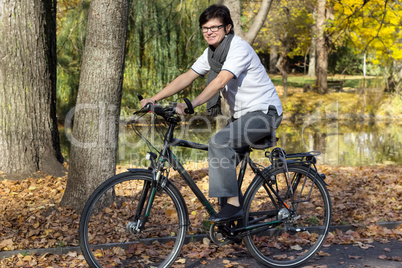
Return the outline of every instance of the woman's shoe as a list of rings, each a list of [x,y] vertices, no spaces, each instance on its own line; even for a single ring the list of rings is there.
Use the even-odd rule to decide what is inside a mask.
[[[240,207],[234,206],[230,204],[226,204],[224,208],[218,213],[214,215],[210,216],[209,220],[212,222],[216,223],[228,221],[237,219],[242,218],[244,213],[242,207]]]

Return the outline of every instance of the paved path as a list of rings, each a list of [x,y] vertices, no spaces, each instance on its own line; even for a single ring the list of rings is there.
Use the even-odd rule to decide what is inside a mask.
[[[393,240],[386,244],[375,242],[369,245],[368,249],[364,249],[356,245],[331,245],[330,247],[321,249],[323,256],[317,256],[312,260],[300,267],[333,268],[378,268],[402,268],[402,241],[397,241]],[[251,255],[248,254],[243,256],[238,256],[238,258],[229,258],[209,260],[201,259],[203,260],[186,260],[185,268],[201,267],[206,266],[210,268],[239,267],[264,267],[254,260]]]
[[[385,244],[377,242],[368,245],[366,250],[357,245],[331,245],[321,249],[321,256],[317,256],[301,267],[332,268],[402,268],[402,241],[392,240]],[[246,267],[264,267],[254,260],[250,254],[245,253],[234,258],[226,258],[209,260],[205,259],[198,260],[196,259],[185,259],[185,268],[191,268],[208,266],[208,268],[218,268],[231,267],[235,268]],[[39,255],[49,252],[55,254],[66,254],[70,251],[79,251],[79,248],[72,247],[70,248],[48,249],[12,251],[6,251],[0,252],[0,258],[7,257],[25,252],[34,252]]]

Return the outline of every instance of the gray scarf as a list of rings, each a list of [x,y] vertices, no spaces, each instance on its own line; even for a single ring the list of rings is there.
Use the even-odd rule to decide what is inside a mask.
[[[208,61],[211,68],[208,75],[207,80],[207,85],[214,79],[215,79],[221,70],[224,63],[226,59],[230,46],[232,40],[235,35],[231,33],[226,35],[217,48],[213,47],[214,46],[209,46],[208,53]],[[215,117],[221,113],[221,96],[219,92],[207,102],[207,115],[210,116]]]

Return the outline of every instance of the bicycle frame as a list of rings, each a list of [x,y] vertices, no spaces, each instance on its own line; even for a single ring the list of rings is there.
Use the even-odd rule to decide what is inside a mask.
[[[155,158],[151,160],[151,167],[154,172],[154,181],[153,186],[143,185],[147,188],[142,196],[140,210],[142,210],[146,200],[148,200],[145,208],[145,212],[141,220],[141,227],[144,227],[151,209],[153,200],[156,193],[156,189],[164,184],[161,180],[162,174],[165,168],[165,163],[168,162],[174,170],[176,170],[206,210],[210,216],[216,214],[215,210],[189,174],[171,150],[171,146],[176,146],[207,151],[208,145],[201,144],[179,139],[173,138],[174,129],[180,120],[176,118],[167,118],[169,125],[168,129],[165,134],[163,146],[159,156],[152,156]],[[231,231],[231,236],[244,235],[245,231],[248,233],[261,232],[276,226],[276,224],[281,224],[280,219],[268,222],[253,224],[243,227],[238,227]],[[260,170],[250,157],[250,153],[253,149],[250,149],[241,154],[241,163],[238,179],[239,191],[242,185],[247,165],[249,165],[254,173],[264,178]],[[276,216],[280,207],[286,207],[290,212],[291,209],[273,187],[272,182],[267,181],[266,185],[269,189],[268,192],[271,200],[277,209],[261,215],[267,218]],[[289,160],[284,161],[288,163],[293,163],[308,164],[310,169],[313,163],[315,169],[313,161],[309,160],[305,154],[294,154],[289,156]],[[288,185],[291,192],[293,187],[297,187],[299,180],[295,181],[292,186]],[[149,188],[152,188],[151,194],[147,196],[146,192],[149,192]],[[258,222],[262,218],[250,222]],[[141,214],[141,211],[137,211],[137,214]],[[272,166],[275,166],[275,161]]]

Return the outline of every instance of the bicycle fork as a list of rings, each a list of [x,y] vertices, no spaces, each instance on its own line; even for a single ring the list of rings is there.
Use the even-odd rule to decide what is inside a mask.
[[[134,219],[127,224],[126,229],[130,234],[137,234],[143,230],[150,214],[153,202],[159,186],[162,172],[163,168],[158,170],[158,172],[153,172],[154,176],[152,182],[148,181],[144,181],[144,185],[143,187]],[[145,205],[145,210],[143,209]]]

